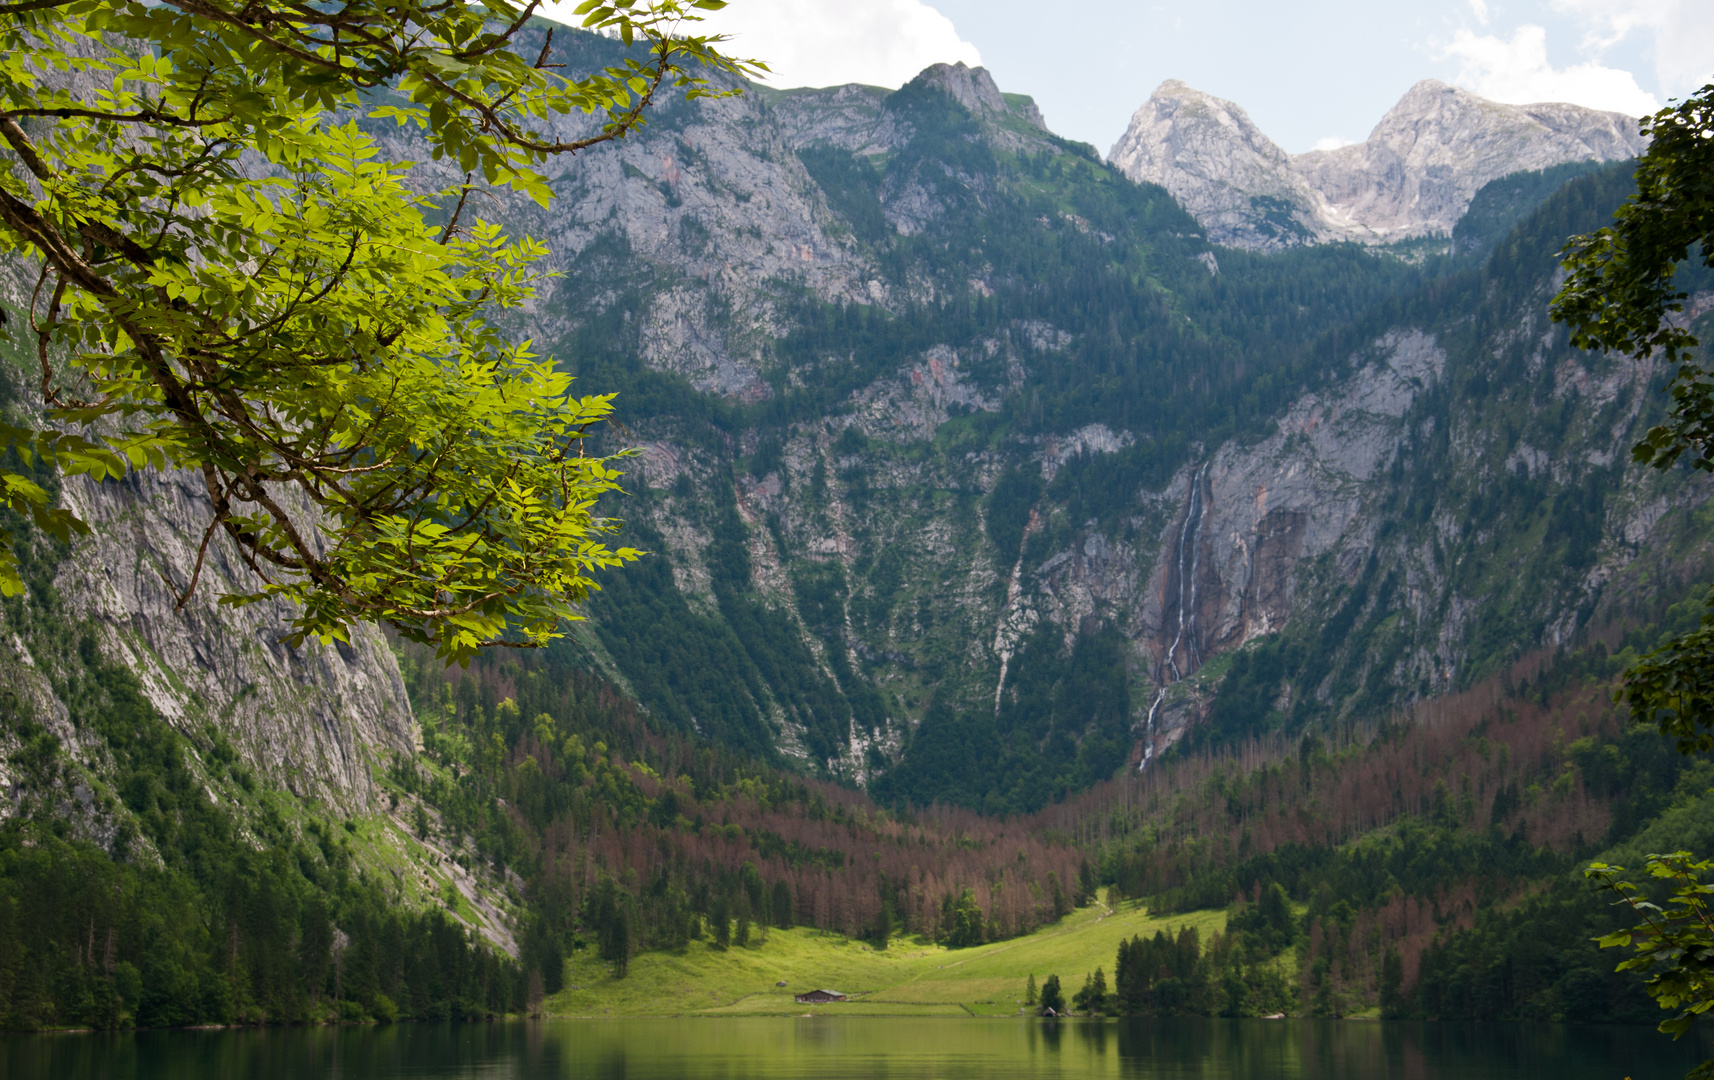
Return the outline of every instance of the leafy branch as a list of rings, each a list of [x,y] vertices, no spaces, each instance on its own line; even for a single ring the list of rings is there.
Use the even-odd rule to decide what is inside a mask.
[[[490,645],[540,645],[554,638],[596,585],[594,574],[640,555],[605,543],[620,523],[595,512],[599,499],[621,491],[621,455],[588,456],[583,443],[612,412],[612,395],[573,395],[570,378],[494,325],[491,313],[524,305],[543,282],[541,244],[462,217],[476,179],[550,203],[542,161],[634,133],[664,86],[690,97],[733,94],[760,65],[722,55],[719,38],[682,33],[722,0],[590,0],[577,9],[585,26],[637,46],[615,67],[570,77],[552,60],[553,32],[530,57],[513,50],[538,7],[499,0],[360,0],[324,6],[285,0],[68,0],[0,7],[0,251],[40,268],[28,316],[37,336],[45,428],[0,427],[0,444],[99,480],[146,467],[190,469],[201,476],[212,511],[187,580],[169,585],[181,606],[195,592],[212,538],[223,535],[257,583],[223,603],[285,598],[299,607],[287,641],[344,639],[354,621],[380,621],[454,659]],[[425,196],[406,185],[407,165],[384,162],[356,113],[420,129],[433,156],[458,162],[462,183]],[[0,474],[0,500],[60,536],[84,527],[24,475]],[[10,536],[0,535],[0,592],[21,590]],[[596,131],[566,135],[560,116],[594,115]],[[439,223],[441,203],[457,199],[451,222]]]
[[[1651,973],[1644,988],[1663,1010],[1676,1010],[1676,1015],[1660,1023],[1658,1029],[1677,1038],[1689,1030],[1697,1018],[1714,1006],[1714,921],[1709,914],[1708,899],[1714,892],[1714,883],[1704,883],[1702,877],[1714,869],[1714,860],[1695,860],[1690,851],[1648,855],[1646,870],[1651,878],[1674,883],[1668,907],[1663,908],[1646,899],[1638,885],[1620,878],[1625,868],[1594,862],[1583,873],[1603,890],[1613,892],[1644,920],[1638,926],[1596,938],[1600,947],[1631,947],[1638,953],[1617,965],[1617,969]]]

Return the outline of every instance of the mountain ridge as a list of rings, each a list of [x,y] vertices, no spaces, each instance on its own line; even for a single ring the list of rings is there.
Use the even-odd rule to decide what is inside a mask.
[[[1348,240],[1372,245],[1449,234],[1480,187],[1505,175],[1581,161],[1607,162],[1636,156],[1647,145],[1632,117],[1561,103],[1504,105],[1432,79],[1416,83],[1381,119],[1362,143],[1290,155],[1269,140],[1238,105],[1167,79],[1135,113],[1125,133],[1114,144],[1107,158],[1134,180],[1161,184],[1194,213],[1217,243],[1271,251],[1298,244]]]

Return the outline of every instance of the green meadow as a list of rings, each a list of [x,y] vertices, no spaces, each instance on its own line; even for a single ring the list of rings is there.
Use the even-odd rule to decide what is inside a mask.
[[[1067,997],[1099,966],[1111,977],[1119,940],[1193,925],[1205,939],[1225,925],[1223,910],[1155,918],[1137,903],[1096,903],[1027,936],[964,949],[951,949],[906,937],[895,937],[887,949],[813,929],[770,930],[766,939],[721,951],[706,941],[693,942],[682,950],[638,954],[625,977],[616,979],[590,948],[575,952],[566,967],[566,989],[547,1000],[548,1013],[558,1016],[646,1015],[801,1015],[807,1012],[874,1015],[1007,1016],[1022,1010],[1026,979],[1033,974],[1038,986],[1050,975],[1059,974]],[[847,1002],[812,1006],[797,1004],[793,995],[820,987],[849,994]]]

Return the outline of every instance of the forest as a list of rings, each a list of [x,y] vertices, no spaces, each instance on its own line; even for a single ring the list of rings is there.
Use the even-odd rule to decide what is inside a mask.
[[[188,740],[157,716],[129,671],[96,659],[91,636],[77,642],[89,665],[68,689],[79,710],[74,722],[94,727],[115,759],[117,787],[137,829],[122,824],[106,848],[70,835],[66,820],[33,821],[12,815],[0,829],[0,1025],[8,1029],[141,1027],[372,1019],[477,1019],[520,1010],[529,985],[514,962],[477,941],[449,914],[400,906],[388,882],[352,862],[347,821],[310,818],[293,829],[271,808],[243,823],[209,798],[204,780],[186,765],[192,755],[242,789],[255,790],[257,782],[216,728]],[[53,790],[65,763],[52,734],[25,722],[25,751],[11,756],[26,789]]]
[[[1100,853],[1099,876],[1117,892],[1163,912],[1227,908],[1229,933],[1180,964],[1199,990],[1167,1010],[1184,1015],[1257,1015],[1220,996],[1221,972],[1257,960],[1292,988],[1287,1012],[1338,1017],[1373,1010],[1390,1017],[1653,1022],[1660,1014],[1633,973],[1619,972],[1592,940],[1635,921],[1595,890],[1579,871],[1593,859],[1638,867],[1649,852],[1709,846],[1714,757],[1683,756],[1655,731],[1632,726],[1611,698],[1616,677],[1636,656],[1700,617],[1700,592],[1649,620],[1595,635],[1573,650],[1534,653],[1461,694],[1426,702],[1332,737],[1272,733],[1169,757],[1154,774],[1109,782],[1040,815],[1042,827]],[[1114,990],[1108,1010],[1161,1010],[1164,1006]]]
[[[87,635],[67,642],[84,666],[67,689],[119,764],[117,789],[138,826],[101,846],[68,837],[66,824],[10,818],[0,836],[0,1002],[8,1028],[471,1017],[521,1011],[560,988],[565,957],[587,948],[621,972],[637,951],[678,949],[693,939],[739,949],[771,927],[813,926],[882,948],[901,937],[960,947],[1032,932],[1106,891],[1107,902],[1143,902],[1156,912],[1227,909],[1226,932],[1128,941],[1108,973],[1063,973],[1073,1009],[1128,1015],[1345,1015],[1377,1008],[1386,1016],[1649,1021],[1657,1010],[1590,942],[1618,918],[1575,871],[1592,857],[1631,862],[1663,843],[1708,842],[1714,759],[1682,756],[1656,734],[1630,726],[1609,697],[1614,677],[1637,653],[1700,612],[1693,599],[1564,652],[1533,654],[1459,695],[1433,700],[1332,737],[1274,732],[1186,748],[1139,775],[1131,770],[1027,816],[994,817],[944,805],[893,804],[661,726],[611,685],[585,672],[576,649],[485,655],[467,669],[441,667],[426,648],[400,645],[400,660],[423,730],[423,753],[396,759],[379,778],[396,818],[446,840],[530,899],[516,928],[517,960],[496,951],[447,912],[398,902],[396,883],[351,859],[352,821],[283,817],[264,801],[242,821],[207,797],[207,776],[242,791],[256,783],[215,728],[188,739],[156,717],[128,671],[102,662]],[[40,728],[17,756],[32,786],[51,788],[66,762]]]
[[[674,949],[693,939],[745,943],[752,927],[810,925],[885,947],[895,933],[969,945],[1028,933],[1092,899],[1095,870],[1074,846],[1043,837],[1026,822],[989,818],[946,806],[884,808],[857,790],[789,772],[728,748],[659,731],[621,694],[569,664],[567,655],[485,658],[466,670],[440,668],[427,653],[405,655],[410,689],[425,724],[424,759],[398,763],[388,779],[405,795],[433,806],[447,831],[472,834],[481,856],[523,878],[533,920],[521,935],[524,965],[542,971],[548,993],[558,989],[557,957],[588,946],[621,965],[638,949]]]

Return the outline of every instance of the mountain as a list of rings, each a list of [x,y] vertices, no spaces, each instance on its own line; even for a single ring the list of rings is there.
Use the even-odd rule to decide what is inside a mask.
[[[1466,256],[1416,265],[1342,244],[1259,253],[1216,245],[1163,187],[1139,183],[1045,128],[1029,99],[1002,93],[985,70],[937,64],[896,92],[853,86],[666,104],[638,136],[555,163],[553,210],[501,192],[484,203],[512,227],[548,240],[561,276],[514,324],[594,389],[620,392],[623,437],[643,451],[620,511],[649,560],[608,580],[574,639],[583,665],[635,697],[661,730],[712,739],[769,762],[864,785],[881,798],[1019,812],[1062,798],[1184,740],[1233,738],[1254,727],[1329,725],[1466,686],[1526,649],[1571,639],[1646,537],[1703,497],[1697,484],[1626,473],[1625,440],[1652,414],[1651,369],[1575,354],[1543,321],[1554,253],[1569,232],[1595,227],[1626,190],[1622,169],[1583,176],[1512,233],[1559,174],[1514,174],[1484,187],[1454,168],[1461,130],[1519,147],[1512,164],[1535,166],[1559,151],[1505,125],[1527,113],[1530,133],[1561,113],[1492,107],[1446,88],[1420,87],[1377,130],[1368,161],[1418,127],[1422,161],[1484,208]],[[360,789],[363,756],[401,752],[413,738],[379,645],[363,640],[339,661],[268,655],[263,627],[165,611],[165,588],[188,553],[191,493],[152,479],[95,515],[114,522],[56,573],[71,610],[99,615],[101,655],[124,660],[166,717],[232,715],[233,738],[271,781],[288,782],[307,760],[327,797]],[[616,63],[622,44],[576,33],[564,47],[573,67]],[[1574,109],[1559,126],[1592,147],[1602,119]],[[422,159],[407,132],[376,126],[392,157]],[[1240,707],[1238,688],[1278,660],[1280,676]],[[1507,155],[1492,149],[1473,166],[1493,172]],[[571,135],[590,121],[555,119]]]
[[[1633,118],[1566,104],[1504,105],[1431,79],[1419,82],[1382,118],[1365,141],[1335,149],[1288,155],[1262,133],[1239,106],[1169,79],[1139,108],[1108,159],[1134,181],[1161,184],[1193,214],[1217,243],[1262,250],[1342,240],[1379,245],[1428,236],[1449,236],[1480,187],[1504,176],[1572,163],[1617,161],[1636,156],[1646,145]]]
[[[1331,723],[1459,688],[1539,644],[1569,640],[1650,530],[1669,526],[1660,507],[1703,499],[1700,486],[1626,473],[1625,446],[1655,408],[1648,369],[1570,351],[1544,320],[1555,255],[1567,234],[1596,227],[1629,190],[1622,167],[1583,177],[1518,233],[1510,230],[1575,170],[1459,180],[1483,211],[1465,260],[1413,266],[1344,246],[1298,247],[1265,255],[1214,246],[1161,187],[1132,183],[1081,146],[1056,139],[978,70],[937,67],[893,94],[862,87],[773,93],[668,114],[630,144],[591,155],[579,166],[615,183],[580,187],[601,227],[564,238],[565,271],[543,339],[593,385],[625,391],[628,431],[647,450],[626,512],[654,565],[613,579],[591,609],[590,660],[634,691],[660,721],[864,784],[885,798],[1018,810],[1038,807],[1192,733]],[[1297,657],[1242,721],[1236,701],[1258,655]]]

